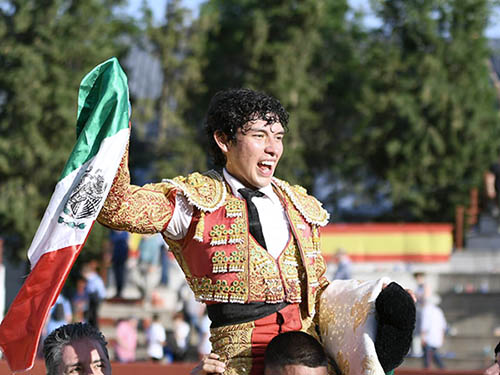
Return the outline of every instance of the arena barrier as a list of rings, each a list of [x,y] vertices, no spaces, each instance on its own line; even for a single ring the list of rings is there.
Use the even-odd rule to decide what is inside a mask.
[[[135,375],[139,374],[156,375],[189,375],[190,371],[196,366],[196,363],[174,363],[166,365],[162,364],[156,364],[144,362],[139,362],[127,364],[112,362],[112,370],[113,374],[124,375]],[[436,370],[430,369],[426,370],[422,369],[396,369],[395,375],[482,375],[484,371],[478,370]],[[36,360],[33,369],[23,374],[36,375],[45,375],[45,368],[43,360]],[[0,360],[0,375],[10,375],[11,373],[5,360]]]

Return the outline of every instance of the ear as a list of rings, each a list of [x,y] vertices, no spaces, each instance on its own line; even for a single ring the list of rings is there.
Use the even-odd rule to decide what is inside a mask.
[[[219,130],[217,130],[213,135],[215,141],[221,150],[224,154],[228,152],[230,140],[228,138],[226,134]]]

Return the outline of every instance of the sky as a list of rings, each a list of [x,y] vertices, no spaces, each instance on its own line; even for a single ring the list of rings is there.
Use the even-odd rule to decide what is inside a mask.
[[[349,0],[351,7],[362,10],[366,12],[365,23],[367,27],[375,27],[379,25],[379,21],[370,12],[369,2],[365,0]],[[494,12],[491,16],[491,24],[484,33],[489,38],[500,38],[500,7],[496,7]],[[146,0],[149,6],[153,10],[153,14],[160,19],[163,16],[166,0]],[[139,15],[139,10],[143,0],[129,0],[129,4],[126,11],[128,14],[135,15],[135,14]],[[202,0],[183,0],[183,5],[193,10],[193,16],[197,16],[199,4],[203,2]]]

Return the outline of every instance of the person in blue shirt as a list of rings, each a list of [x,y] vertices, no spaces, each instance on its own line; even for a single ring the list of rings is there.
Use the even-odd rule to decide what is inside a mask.
[[[94,259],[84,266],[83,274],[87,281],[86,288],[86,292],[88,296],[89,300],[87,312],[86,316],[87,322],[97,328],[98,328],[98,311],[102,300],[106,298],[106,289],[104,283],[102,279],[97,272],[97,263]]]

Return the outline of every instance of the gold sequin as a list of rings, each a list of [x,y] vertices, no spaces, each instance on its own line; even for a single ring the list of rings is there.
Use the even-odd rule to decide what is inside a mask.
[[[354,319],[354,323],[353,330],[355,331],[361,325],[365,323],[372,306],[369,302],[369,297],[370,299],[371,292],[367,292],[365,295],[352,306],[350,314]]]
[[[167,194],[173,187],[166,183],[149,184],[142,187],[130,185],[130,176],[128,168],[128,149],[121,162],[110,191],[103,207],[98,217],[98,221],[105,226],[115,229],[139,233],[157,233],[162,231],[172,217],[173,213],[173,206],[167,198]]]
[[[226,245],[227,243],[227,239],[228,231],[225,226],[224,224],[217,224],[219,225],[214,225],[209,233],[210,239],[210,245],[214,246],[215,245]]]
[[[225,206],[226,213],[226,217],[232,218],[235,217],[242,217],[245,207],[244,201],[234,198],[228,200]]]

